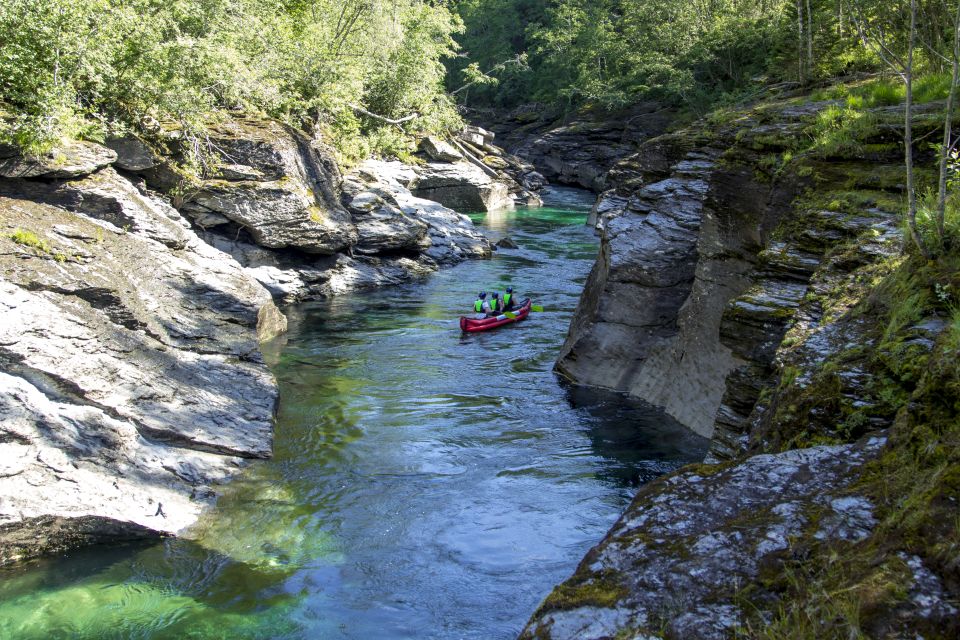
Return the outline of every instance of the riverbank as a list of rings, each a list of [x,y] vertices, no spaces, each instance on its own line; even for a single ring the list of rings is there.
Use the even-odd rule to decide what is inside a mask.
[[[602,244],[557,367],[575,382],[624,391],[657,406],[711,440],[710,464],[694,466],[645,486],[611,532],[584,558],[576,572],[543,602],[522,638],[597,638],[631,636],[674,638],[783,637],[817,638],[843,635],[953,637],[957,628],[956,507],[956,404],[935,399],[956,385],[957,310],[951,293],[958,276],[956,256],[948,252],[928,262],[913,254],[901,231],[903,180],[900,108],[831,99],[870,90],[855,85],[824,90],[825,100],[802,93],[776,95],[714,115],[709,121],[649,140],[611,170],[593,216]],[[942,133],[942,102],[918,106],[913,124],[917,136]],[[931,180],[932,155],[917,154],[919,180]]]
[[[201,173],[186,163],[185,135],[177,128],[160,128],[150,139],[126,134],[99,143],[74,141],[35,157],[8,146],[0,147],[0,286],[5,294],[0,361],[2,368],[0,466],[0,565],[86,545],[183,533],[215,499],[223,484],[251,460],[270,457],[278,389],[262,358],[259,346],[286,331],[286,319],[276,305],[398,284],[472,258],[490,258],[492,246],[468,218],[438,201],[486,209],[538,203],[537,195],[512,178],[524,180],[529,167],[492,144],[493,135],[475,127],[462,131],[461,151],[436,138],[426,138],[415,164],[369,160],[342,176],[329,146],[279,122],[235,113],[209,126],[209,149]]]

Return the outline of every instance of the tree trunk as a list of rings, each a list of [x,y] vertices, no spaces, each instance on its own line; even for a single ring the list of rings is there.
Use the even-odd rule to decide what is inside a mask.
[[[947,188],[948,157],[953,145],[952,136],[952,113],[955,105],[957,84],[960,79],[960,3],[958,3],[957,12],[953,27],[954,34],[952,65],[952,79],[946,105],[943,141],[939,159],[939,176],[937,210],[937,233],[942,245],[945,241],[945,215]]]
[[[814,66],[813,39],[812,30],[812,17],[811,4],[810,0],[806,0],[807,26],[807,69],[808,73],[812,73]]]
[[[905,129],[904,136],[905,152],[906,184],[908,204],[907,218],[912,239],[923,257],[929,259],[930,255],[920,234],[916,223],[917,205],[913,162],[912,139],[913,72],[914,49],[916,44],[916,30],[917,0],[911,0],[910,5],[911,16],[907,57],[904,71],[905,91]]]
[[[797,33],[798,37],[797,46],[798,78],[799,83],[803,84],[804,80],[803,49],[803,9],[802,0],[796,0],[797,22]]]
[[[383,122],[387,124],[399,126],[401,124],[420,117],[419,113],[415,112],[401,118],[395,119],[391,119],[386,117],[369,111],[355,104],[349,103],[348,105],[356,112],[378,121]]]

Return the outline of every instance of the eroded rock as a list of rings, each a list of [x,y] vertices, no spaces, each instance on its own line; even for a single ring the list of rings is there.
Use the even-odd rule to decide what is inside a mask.
[[[587,554],[573,577],[549,596],[523,632],[521,638],[585,640],[648,634],[672,640],[725,640],[757,611],[745,611],[737,593],[742,584],[756,585],[749,598],[752,606],[768,612],[776,612],[781,594],[758,587],[760,572],[776,573],[777,567],[791,561],[791,548],[809,524],[822,517],[827,524],[819,529],[814,542],[824,548],[853,544],[862,531],[869,531],[876,525],[869,500],[853,494],[838,499],[837,494],[848,492],[862,466],[878,455],[886,441],[878,436],[853,445],[811,448],[751,457],[732,465],[684,472],[645,486],[602,542]],[[590,603],[603,597],[605,606]]]
[[[344,250],[357,242],[358,235],[349,214],[340,202],[339,191],[341,177],[331,151],[317,141],[311,141],[302,133],[274,121],[239,117],[211,128],[210,135],[213,147],[220,156],[221,162],[217,169],[220,178],[203,181],[197,188],[190,191],[180,209],[205,228],[221,226],[225,219],[246,230],[257,244],[271,248],[290,248],[310,253],[331,254]]]
[[[6,476],[0,487],[0,561],[9,562],[81,543],[180,532],[213,500],[216,485],[228,479],[246,459],[270,456],[277,386],[260,353],[259,342],[285,330],[286,323],[267,291],[227,255],[198,240],[175,209],[107,169],[85,179],[49,184],[44,191],[28,181],[0,181],[0,350],[0,474]]]
[[[507,185],[500,181],[493,179],[478,167],[467,162],[455,163],[429,163],[417,169],[418,178],[412,190],[417,197],[437,202],[447,207],[461,211],[486,211],[512,207],[514,203]]]
[[[37,157],[26,157],[10,147],[0,150],[0,176],[8,178],[66,178],[87,175],[111,164],[117,160],[117,152],[95,143],[86,141],[68,141]]]

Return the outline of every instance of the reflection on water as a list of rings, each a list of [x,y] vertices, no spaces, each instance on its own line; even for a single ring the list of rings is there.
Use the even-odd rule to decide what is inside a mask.
[[[393,290],[347,296],[290,309],[290,335],[267,353],[282,389],[273,460],[253,465],[225,490],[216,510],[195,528],[196,541],[174,540],[146,546],[89,550],[0,574],[0,638],[511,638],[553,585],[569,575],[585,551],[606,532],[639,484],[703,455],[705,442],[648,407],[613,394],[561,386],[551,369],[598,246],[583,222],[591,199],[572,189],[551,194],[560,205],[475,216],[495,239],[508,234],[521,248],[499,251],[492,260],[471,262]],[[503,289],[510,285],[546,308],[524,321],[491,332],[460,336],[456,318],[469,310],[477,290]]]

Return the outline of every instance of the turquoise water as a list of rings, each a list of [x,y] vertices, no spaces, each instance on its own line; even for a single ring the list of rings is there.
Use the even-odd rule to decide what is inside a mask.
[[[687,462],[702,459],[706,443],[656,411],[618,396],[563,386],[551,369],[598,246],[592,232],[583,225],[592,198],[575,190],[549,193],[548,207],[474,216],[493,240],[508,234],[521,248],[500,251],[491,261],[473,261],[396,289],[347,296],[288,309],[291,333],[267,351],[282,390],[273,460],[253,465],[227,488],[216,509],[198,525],[194,540],[88,549],[0,574],[0,638],[513,638],[551,587],[571,574],[584,553],[604,535],[640,484]],[[504,288],[508,283],[546,309],[493,332],[462,336],[456,317],[468,311],[479,289]]]

